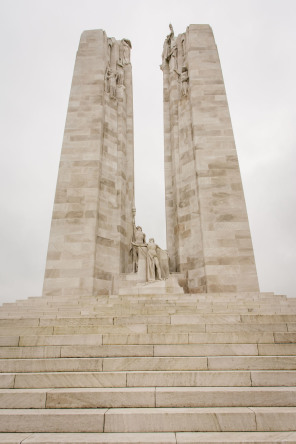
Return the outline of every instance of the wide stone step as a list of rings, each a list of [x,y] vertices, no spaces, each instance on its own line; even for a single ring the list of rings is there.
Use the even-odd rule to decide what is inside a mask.
[[[105,372],[97,371],[81,372],[77,371],[61,372],[0,373],[0,387],[4,389],[13,388],[50,388],[64,387],[73,388],[78,387],[82,388],[117,387],[211,387],[219,386],[224,387],[296,387],[296,371],[283,370],[279,371],[252,370],[228,371],[215,371],[195,370],[179,371],[163,370],[143,371],[116,371]]]
[[[86,409],[0,409],[0,431],[5,432],[56,432],[74,432],[78,433],[89,432],[125,433],[138,432],[169,432],[234,431],[295,431],[296,415],[296,407],[214,407],[212,408],[136,408]]]
[[[260,343],[256,344],[250,343],[244,343],[199,344],[193,343],[191,344],[153,345],[99,345],[95,346],[87,345],[68,345],[54,346],[50,345],[46,346],[20,346],[16,347],[4,346],[0,348],[0,358],[46,358],[69,357],[104,357],[153,356],[157,357],[182,356],[261,356],[296,356],[296,344],[291,343],[279,344],[270,344]]]
[[[4,444],[21,444],[22,442],[28,444],[59,444],[63,443],[68,444],[140,444],[193,444],[197,443],[202,444],[242,444],[246,443],[250,444],[273,443],[279,444],[296,442],[296,432],[180,432],[174,433],[171,433],[77,433],[36,433],[32,434],[28,433],[0,433],[0,442]]]
[[[81,304],[73,308],[70,306],[59,306],[55,304],[51,306],[47,305],[43,307],[37,306],[13,307],[9,309],[0,309],[0,320],[5,319],[4,315],[13,318],[21,318],[22,314],[27,315],[31,313],[36,316],[29,317],[32,319],[39,317],[44,314],[53,318],[58,315],[61,316],[69,317],[69,313],[76,317],[83,313],[92,315],[93,317],[100,316],[126,315],[131,314],[154,314],[170,312],[174,313],[179,312],[192,315],[192,311],[197,314],[211,314],[215,313],[220,314],[248,314],[249,311],[252,314],[262,314],[266,313],[270,315],[275,314],[287,314],[294,313],[296,308],[296,304],[246,304],[206,304],[191,303],[181,304],[177,302],[156,301],[136,303],[130,302],[121,303],[125,305],[118,304],[104,305],[99,304],[93,305],[85,304]]]
[[[126,387],[126,372],[91,372],[87,373],[71,372],[61,372],[53,373],[47,372],[49,373],[36,373],[0,374],[0,388],[42,388],[77,387]]]
[[[131,324],[124,326],[120,326],[108,325],[104,326],[98,325],[85,325],[82,318],[81,326],[77,325],[55,326],[51,326],[31,327],[27,326],[21,327],[13,326],[0,328],[0,336],[15,335],[21,336],[28,335],[26,336],[54,335],[52,334],[61,335],[68,335],[91,334],[100,334],[107,333],[118,334],[141,333],[147,333],[147,324]],[[199,327],[193,331],[205,331],[205,326]],[[287,331],[282,329],[277,331]]]
[[[249,408],[239,407],[235,408],[225,407],[219,408],[176,408],[110,409],[105,415],[105,424],[104,431],[109,432],[140,432],[197,431],[295,431],[296,411],[296,407],[259,407]]]
[[[193,315],[191,314],[169,314],[166,312],[162,315],[157,314],[145,315],[129,315],[103,316],[93,317],[90,319],[95,319],[94,323],[97,325],[116,325],[139,324],[199,324],[229,324],[244,323],[248,324],[265,323],[269,324],[276,323],[296,323],[296,314],[226,314],[206,313]],[[53,322],[55,324],[56,320],[60,319],[62,324],[66,318],[71,319],[71,323],[73,318],[72,313],[67,313],[69,316],[62,315],[58,316],[54,320],[50,318],[46,319],[46,315],[44,312],[44,319],[38,324],[42,327],[46,322],[52,326]]]
[[[115,371],[105,372],[97,371],[83,372],[71,371],[67,372],[5,373],[0,373],[0,389],[13,388],[82,387],[139,387],[210,387],[214,386],[229,387],[251,387],[291,387],[296,386],[296,374],[295,370],[267,371],[263,370],[215,371],[201,371],[197,370],[193,371],[180,371],[162,370],[147,371]]]
[[[108,409],[20,409],[2,409],[0,412],[0,430],[3,432],[58,432],[104,432],[104,416]]]
[[[245,333],[241,332],[230,332],[228,333],[159,333],[142,334],[130,333],[95,335],[91,334],[87,335],[44,335],[38,336],[34,335],[24,336],[4,336],[0,337],[0,344],[4,346],[22,346],[53,345],[114,345],[165,344],[192,344],[231,343],[233,344],[238,343],[296,343],[296,333],[292,333],[284,332],[280,333],[266,332]]]
[[[296,443],[296,432],[186,432],[182,433],[178,432],[175,434],[176,438],[176,444],[214,444],[218,443],[223,444],[242,444],[246,443],[251,444],[258,444],[265,443],[269,444],[274,443],[278,444],[289,443]],[[42,444],[41,440],[40,444]]]
[[[39,433],[0,433],[0,442],[4,444],[19,444],[23,443],[30,444],[60,444],[64,443],[69,444],[131,444],[176,444],[176,437],[175,433]]]
[[[276,372],[280,370],[296,370],[296,356],[231,356],[185,357],[139,357],[96,358],[57,358],[23,359],[16,359],[0,360],[0,377],[5,373],[52,372],[62,372],[117,371],[186,371],[209,370],[213,371],[246,370],[275,370]]]
[[[248,333],[253,334],[257,332],[283,333],[285,332],[296,333],[296,323],[264,324],[244,324],[240,323],[234,324],[173,324],[127,324],[123,326],[115,325],[96,325],[86,322],[88,318],[81,318],[81,325],[77,319],[77,325],[63,325],[62,321],[58,326],[52,325],[36,327],[25,326],[19,327],[17,323],[6,327],[0,327],[0,336],[24,336],[57,335],[104,334],[118,334],[143,333],[156,334],[197,333]],[[45,321],[42,318],[40,322]]]
[[[0,374],[0,387],[4,389],[7,388],[34,388],[79,387],[81,388],[118,387],[185,386],[252,386],[252,376],[250,371],[228,372],[194,371],[176,372],[178,371],[158,371],[150,372],[140,371],[138,372],[60,372],[4,374]],[[275,381],[276,375],[270,378],[266,375],[257,375],[253,377],[254,381],[253,385],[265,385],[270,381],[270,385],[279,385]],[[290,386],[295,385],[295,374],[285,374],[281,376],[282,384]]]
[[[45,408],[50,409],[63,408],[78,408],[82,409],[99,408],[115,408],[174,407],[178,408],[185,407],[259,407],[267,406],[280,407],[296,406],[296,387],[188,387],[133,387],[113,388],[65,388],[49,390],[40,390],[8,389],[0,390],[0,408],[21,409],[36,409]]]
[[[296,344],[180,344],[172,345],[99,345],[95,346],[69,345],[53,346],[49,345],[45,347],[41,346],[35,346],[1,347],[0,352],[0,358],[31,358],[84,357],[141,356],[233,356],[277,355],[296,355]]]
[[[236,314],[230,315],[232,314],[209,314],[197,315],[171,315],[171,324],[183,324],[206,323],[208,324],[213,323],[254,323],[280,323],[284,322],[286,323],[291,322],[296,323],[296,314],[270,314],[272,315],[264,314],[244,314],[240,315]]]
[[[45,347],[41,346],[15,347],[0,347],[0,359],[7,358],[47,358],[70,357],[97,357],[120,356],[153,356],[153,345],[127,345],[123,346],[115,345],[89,346],[76,346],[49,346]]]
[[[84,372],[93,371],[101,371],[103,366],[103,358],[82,358],[78,359],[74,358],[49,358],[45,359],[0,359],[0,372],[8,373],[11,372],[66,372],[86,371]]]
[[[284,323],[274,324],[244,324],[177,324],[172,325],[162,324],[161,325],[153,324],[148,325],[147,328],[148,333],[201,333],[205,332],[210,333],[239,333],[243,332],[247,333],[266,332],[286,332],[290,329],[292,329],[295,324],[290,323],[288,324]]]
[[[272,387],[285,386],[289,387],[296,386],[296,371],[280,370],[282,371],[245,371],[243,370],[237,371],[169,371],[147,371],[127,372],[127,386],[130,387],[152,386],[157,387],[179,387],[226,386],[233,387],[237,386]]]
[[[115,358],[103,359],[103,371],[115,371],[164,370],[241,370],[296,370],[296,356],[209,356],[207,357],[135,357],[131,358],[127,357],[123,358],[121,357]]]

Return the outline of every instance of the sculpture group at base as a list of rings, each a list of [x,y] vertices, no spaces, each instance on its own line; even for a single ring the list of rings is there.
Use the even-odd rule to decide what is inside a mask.
[[[142,230],[142,227],[138,226],[136,226],[134,222],[133,238],[131,244],[131,248],[133,269],[133,273],[137,273],[141,282],[153,282],[157,280],[162,280],[168,278],[169,274],[169,270],[168,255],[167,251],[162,249],[155,243],[154,238],[150,238],[148,243],[146,243],[146,237]]]

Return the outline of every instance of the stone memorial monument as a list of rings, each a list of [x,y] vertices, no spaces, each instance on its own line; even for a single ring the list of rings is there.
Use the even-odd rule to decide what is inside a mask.
[[[132,78],[130,58],[131,42],[125,38],[119,41],[107,37],[104,31],[86,31],[82,35],[77,55],[70,96],[51,227],[44,284],[43,295],[94,295],[118,292],[118,279],[122,273],[138,272],[139,283],[161,274],[156,265],[150,269],[146,264],[152,253],[144,247],[137,246],[137,236],[142,236],[140,228],[138,235],[134,225],[134,188]],[[170,23],[170,32],[165,39],[162,56],[164,91],[165,184],[167,242],[170,272],[182,272],[184,290],[191,292],[217,292],[258,291],[259,287],[241,179],[224,84],[217,50],[211,28],[207,25],[190,25],[185,33],[175,36],[173,27]],[[166,255],[162,254],[162,262],[156,255],[154,261],[166,263],[164,275],[168,276]],[[131,238],[135,243],[131,250]]]
[[[160,248],[135,221],[133,155],[133,124],[130,40],[109,38],[100,30],[83,32],[80,42],[73,77],[59,171],[48,250],[43,295],[0,306],[0,443],[7,444],[100,444],[271,443],[296,443],[296,299],[259,291],[251,239],[235,147],[219,59],[211,28],[206,25],[190,25],[184,33],[176,36],[171,24],[170,31],[165,40],[162,58],[164,91],[166,219],[168,252]]]

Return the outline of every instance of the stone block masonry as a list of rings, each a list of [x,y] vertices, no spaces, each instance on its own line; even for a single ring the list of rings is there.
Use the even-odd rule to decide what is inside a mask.
[[[69,295],[77,296],[107,294],[113,291],[113,282],[120,273],[131,271],[131,262],[129,248],[132,235],[132,208],[134,204],[133,117],[132,88],[132,76],[130,60],[131,43],[125,39],[119,41],[107,37],[103,30],[83,31],[77,54],[71,89],[63,142],[51,227],[44,283],[43,294],[56,296]]]
[[[164,86],[164,119],[167,246],[171,262],[171,272],[178,271],[186,273],[188,290],[192,292],[229,292],[258,291],[259,287],[247,214],[234,139],[220,62],[213,34],[209,25],[190,25],[184,33],[175,38],[173,28],[165,40],[162,65]]]

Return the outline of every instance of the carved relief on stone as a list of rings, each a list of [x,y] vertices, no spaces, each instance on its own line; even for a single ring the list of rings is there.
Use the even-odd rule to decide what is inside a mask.
[[[187,61],[186,46],[186,38],[185,34],[182,34],[181,41],[182,58],[182,66],[183,66],[187,65]]]
[[[133,240],[132,238],[131,247],[133,270],[134,273],[138,272],[139,253],[139,249],[142,247],[147,247],[146,241],[146,237],[142,230],[142,227],[138,226],[136,227],[134,224]]]
[[[112,38],[108,38],[107,40],[108,48],[108,55],[107,62],[110,67],[111,64],[111,55],[113,44]]]
[[[158,245],[156,244],[155,243],[153,238],[151,238],[148,243],[147,246],[147,280],[148,282],[152,282],[156,280],[156,279],[161,280],[162,278],[160,265],[159,260],[157,253],[157,249],[159,249]]]
[[[124,85],[124,71],[122,59],[119,59],[116,64],[116,69],[117,67],[116,74],[117,84],[119,87]]]
[[[169,23],[170,33],[166,38],[164,44],[162,56],[163,66],[167,63],[169,64],[170,72],[177,71],[178,67],[178,59],[177,61],[178,55],[177,40],[174,35],[173,25]]]
[[[188,94],[189,85],[189,81],[188,70],[186,66],[182,66],[182,71],[180,75],[181,89],[181,96],[186,97]]]
[[[135,209],[133,209],[133,234],[130,251],[132,255],[132,267],[133,273],[137,273],[140,282],[152,282],[158,279],[158,280],[167,279],[169,276],[169,259],[167,251],[162,249],[155,243],[153,238],[149,239],[149,244],[146,243],[146,237],[142,230],[142,227],[135,225]]]
[[[130,64],[130,51],[132,47],[130,40],[126,39],[122,39],[121,41],[120,50],[120,56],[123,65],[127,65]]]
[[[106,68],[105,77],[105,91],[110,94],[110,98],[112,99],[116,99],[116,73],[109,67]]]

